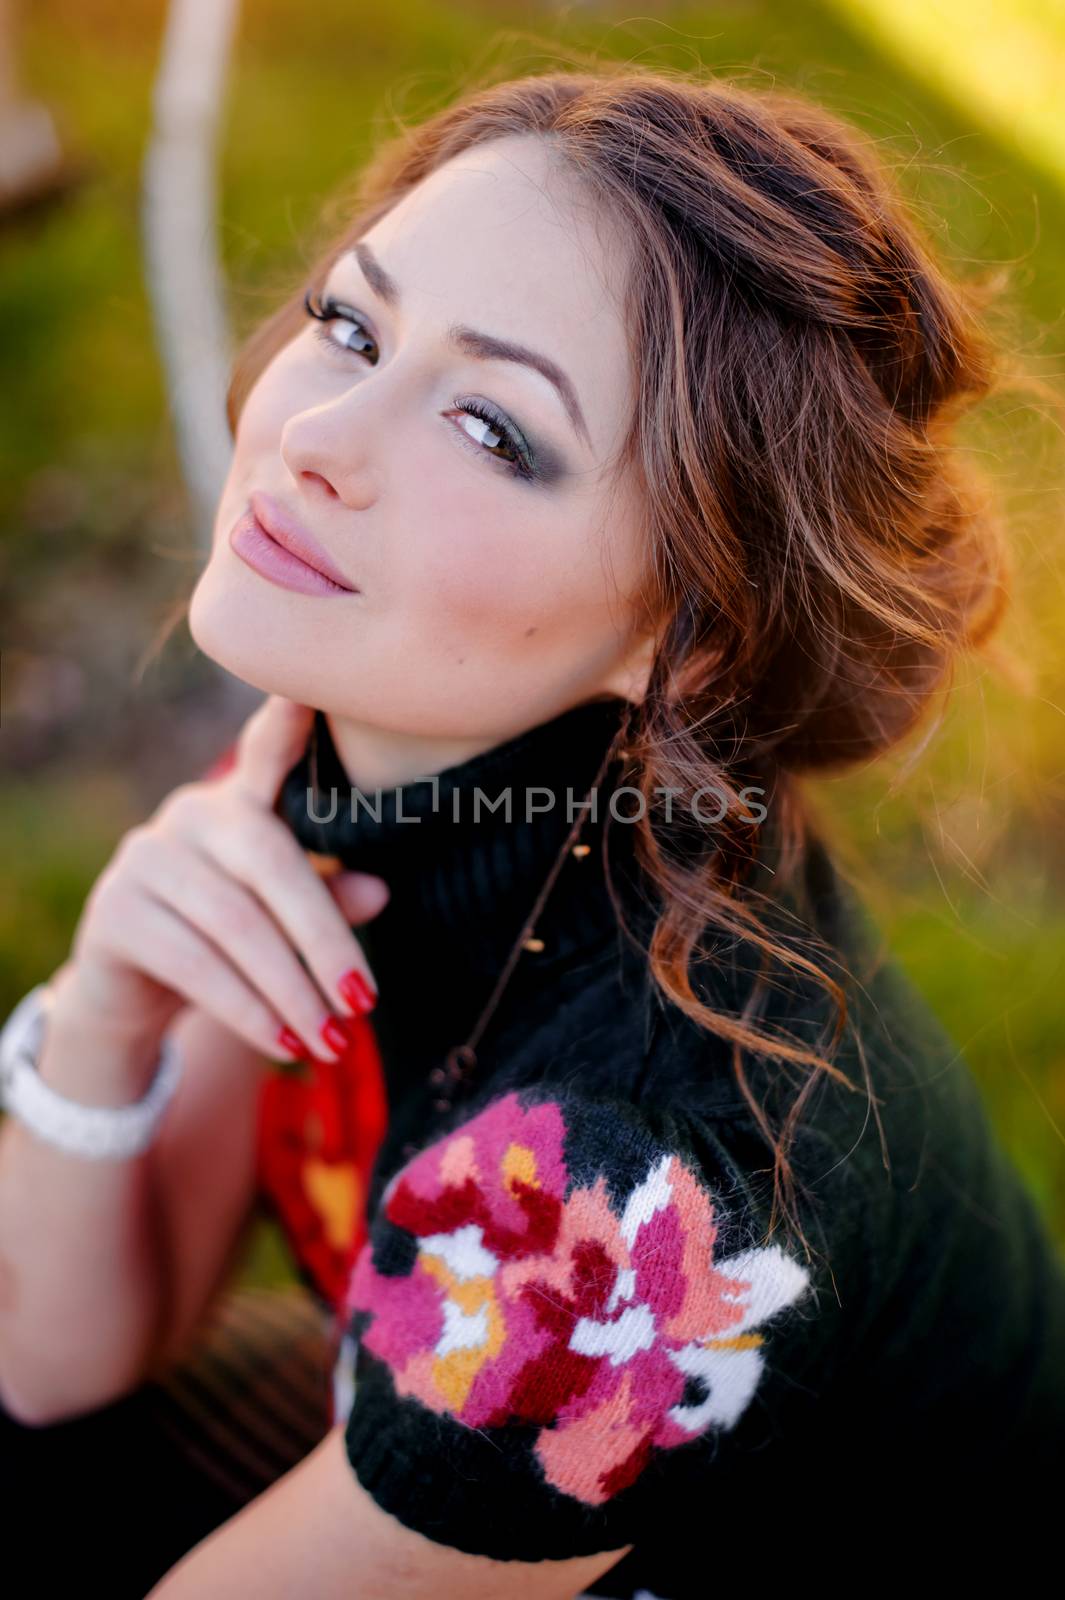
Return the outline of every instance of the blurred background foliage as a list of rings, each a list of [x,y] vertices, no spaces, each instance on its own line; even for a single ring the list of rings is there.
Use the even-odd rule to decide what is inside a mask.
[[[2,608],[2,821],[8,867],[0,893],[0,1015],[65,957],[85,895],[122,834],[175,784],[201,772],[242,721],[182,626],[143,671],[163,616],[195,580],[203,531],[190,526],[146,292],[140,235],[141,169],[164,11],[160,0],[39,0],[23,9],[22,64],[26,88],[51,105],[67,142],[89,159],[90,178],[61,205],[0,233],[0,319],[6,404],[0,417]],[[338,0],[244,0],[232,62],[221,147],[219,238],[235,337],[268,311],[284,274],[301,266],[321,205],[339,190],[396,117],[409,122],[453,97],[488,63],[539,71],[576,50],[796,86],[873,134],[934,246],[961,277],[1000,267],[1004,286],[995,328],[1026,369],[1060,390],[1065,344],[1065,130],[1058,109],[1065,56],[1065,7],[1060,0],[824,0],[741,0],[705,5],[516,4],[498,0],[399,0],[385,8]],[[928,745],[819,786],[817,798],[898,956],[965,1051],[1000,1134],[1059,1238],[1065,1242],[1065,929],[1062,821],[1065,553],[1062,420],[1051,401],[1009,392],[965,425],[964,441],[994,478],[1016,563],[1014,611],[1002,637],[1012,668],[967,667]],[[256,1232],[243,1270],[254,1279],[282,1278],[289,1268],[269,1225]]]

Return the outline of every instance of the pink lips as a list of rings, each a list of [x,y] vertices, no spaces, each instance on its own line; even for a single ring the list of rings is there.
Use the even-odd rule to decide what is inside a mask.
[[[256,491],[249,498],[250,509],[238,520],[230,534],[230,546],[253,569],[280,586],[305,594],[331,594],[358,593],[334,564],[324,549],[270,497]]]

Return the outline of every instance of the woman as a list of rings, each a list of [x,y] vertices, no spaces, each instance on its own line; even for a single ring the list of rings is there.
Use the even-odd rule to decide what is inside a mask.
[[[366,1238],[344,1280],[332,1408],[316,1448],[199,1543],[151,1592],[170,1600],[252,1587],[258,1595],[702,1595],[726,1572],[794,1572],[811,1515],[831,1514],[832,1552],[868,1506],[889,1519],[888,1550],[915,1560],[914,1529],[953,1529],[936,1494],[945,1483],[1004,1511],[1007,1485],[1039,1483],[1060,1441],[1063,1380],[1052,1359],[1065,1319],[1063,1273],[1030,1199],[990,1132],[971,1076],[889,962],[810,820],[800,779],[889,749],[931,709],[960,653],[988,637],[1004,603],[1002,548],[949,441],[956,415],[995,384],[994,356],[972,307],[931,258],[867,145],[805,100],[662,72],[615,68],[518,79],[472,95],[387,145],[366,170],[349,219],[295,294],[248,342],[229,392],[235,453],[188,621],[201,649],[269,697],[243,731],[229,769],[178,789],[122,846],[92,892],[53,995],[37,1071],[67,1101],[125,1107],[152,1084],[164,1035],[179,1043],[185,1070],[141,1158],[80,1163],[8,1120],[3,1139],[0,1240],[10,1292],[0,1326],[0,1390],[24,1424],[38,1428],[113,1402],[185,1352],[255,1194],[254,1119],[263,1059],[348,1060],[352,1039],[380,1041],[389,1110],[365,1195]],[[966,1499],[967,1548],[983,1546]]]

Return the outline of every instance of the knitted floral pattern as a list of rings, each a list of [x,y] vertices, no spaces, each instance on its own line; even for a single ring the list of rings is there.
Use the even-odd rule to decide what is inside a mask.
[[[600,1171],[590,1183],[576,1184],[566,1169],[564,1108],[554,1099],[525,1105],[511,1092],[420,1153],[395,1175],[383,1194],[383,1215],[417,1242],[410,1269],[393,1276],[377,1270],[369,1243],[358,1256],[347,1295],[350,1312],[368,1311],[361,1343],[390,1368],[396,1391],[478,1430],[518,1422],[536,1426],[535,1453],[549,1483],[587,1505],[599,1506],[637,1479],[655,1449],[673,1448],[712,1428],[731,1429],[748,1404],[763,1371],[761,1324],[806,1292],[809,1273],[777,1246],[748,1249],[725,1260],[713,1260],[718,1221],[714,1196],[680,1155],[650,1146],[644,1176],[619,1202]],[[599,1105],[593,1114],[606,1118],[602,1147],[623,1136]]]

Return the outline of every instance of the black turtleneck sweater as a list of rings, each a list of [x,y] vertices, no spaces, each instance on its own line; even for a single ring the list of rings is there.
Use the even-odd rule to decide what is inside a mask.
[[[493,987],[621,722],[626,703],[611,699],[589,702],[429,779],[368,793],[352,803],[353,784],[343,769],[321,712],[317,717],[319,798],[311,802],[309,757],[297,765],[284,784],[278,808],[305,846],[384,879],[391,890],[384,912],[357,931],[378,984],[381,1000],[372,1014],[395,1112],[428,1089],[426,1074],[451,1045],[465,1041]],[[602,839],[609,830],[619,890],[625,891],[634,830],[609,822],[607,799],[619,783],[623,762],[617,762],[600,788],[596,820],[588,814],[580,837],[590,851],[566,860],[535,930],[544,950],[523,953],[495,1020],[525,1018],[548,984],[571,988],[589,959],[600,960],[623,942],[607,881]],[[640,901],[630,893],[625,903],[639,925]],[[510,812],[488,809],[510,792]],[[489,1035],[483,1053],[494,1057]]]
[[[627,775],[617,756],[481,1041],[470,1087],[441,1115],[430,1070],[472,1030],[612,739],[620,741],[625,702],[584,703],[437,776],[363,797],[352,816],[352,785],[318,714],[318,791],[306,755],[287,777],[277,810],[306,847],[384,877],[392,896],[380,916],[357,930],[380,988],[373,1019],[390,1107],[368,1197],[369,1240],[357,1259],[349,1293],[337,1415],[358,1479],[381,1506],[432,1540],[495,1558],[530,1561],[635,1545],[590,1595],[710,1595],[725,1539],[734,1554],[774,1527],[750,1572],[789,1576],[800,1567],[794,1542],[829,1509],[837,1536],[847,1516],[889,1501],[909,1529],[951,1528],[928,1508],[938,1483],[964,1483],[971,1507],[1005,1476],[1030,1499],[1060,1450],[1065,1416],[1065,1271],[1024,1183],[990,1129],[977,1087],[953,1045],[891,963],[877,962],[875,932],[823,848],[814,842],[788,902],[847,972],[852,1025],[835,1061],[854,1091],[821,1074],[790,1151],[808,1252],[791,1230],[770,1233],[772,1152],[735,1077],[730,1052],[651,983],[647,952],[657,901],[638,875],[632,825],[615,819],[608,799]],[[760,1015],[808,1045],[831,1018],[815,984],[778,983]],[[749,994],[754,954],[719,937],[695,988],[734,1014]],[[755,1102],[780,1115],[807,1068],[786,1072],[748,1055],[744,1070]],[[617,796],[616,816],[631,815],[635,795]]]

